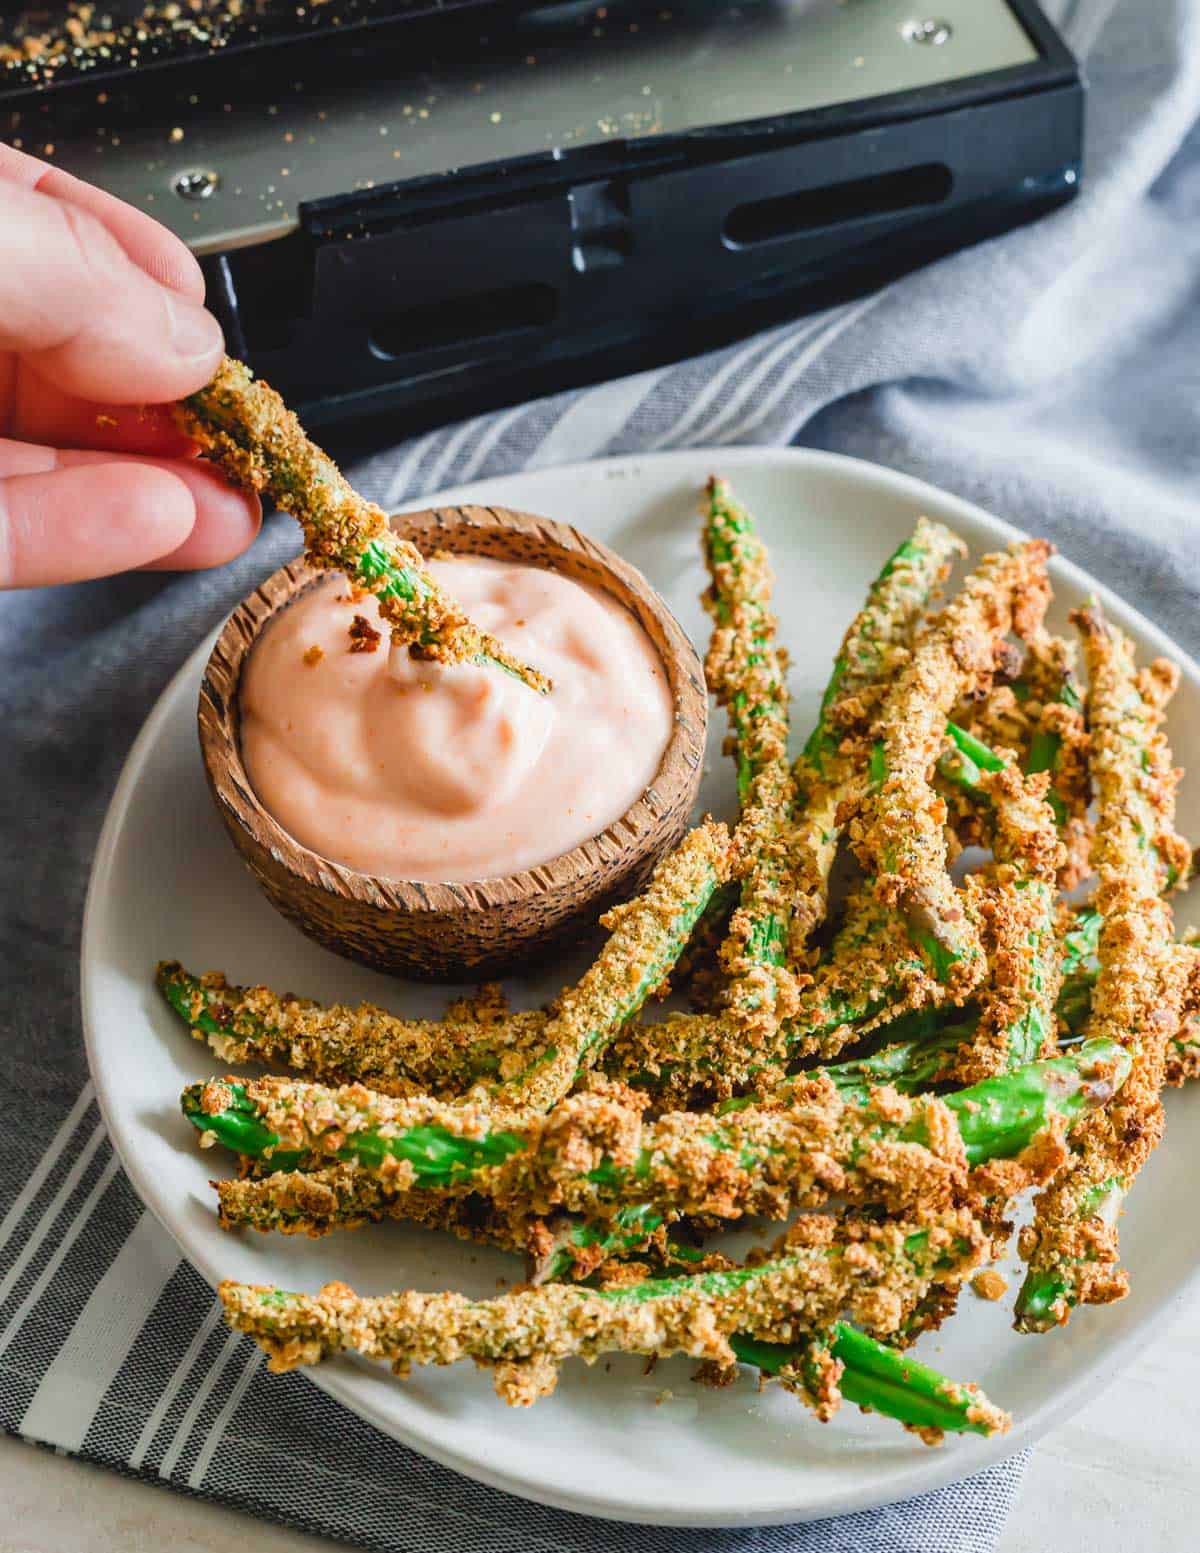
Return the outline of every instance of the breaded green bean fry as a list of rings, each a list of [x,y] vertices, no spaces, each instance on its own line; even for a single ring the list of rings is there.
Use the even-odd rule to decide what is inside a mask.
[[[493,637],[477,629],[425,569],[419,549],[393,532],[384,511],[355,492],[334,462],[311,441],[278,394],[240,362],[226,356],[211,383],[176,406],[177,425],[235,485],[264,494],[299,521],[304,531],[307,562],[317,568],[345,572],[352,585],[376,596],[381,614],[391,627],[393,644],[406,645],[415,656],[447,662],[490,661],[544,694],[551,686],[544,675],[515,658]]]
[[[729,1340],[739,1361],[752,1366],[799,1394],[824,1422],[830,1418],[841,1400],[897,1420],[932,1446],[940,1443],[946,1433],[972,1432],[987,1437],[1008,1431],[1012,1420],[973,1385],[954,1382],[936,1370],[840,1321],[829,1338],[800,1344],[767,1343],[736,1334]]]
[[[1050,547],[1043,541],[1028,541],[987,557],[918,643],[887,698],[878,720],[878,739],[872,754],[871,781],[862,807],[850,826],[851,841],[881,903],[902,913],[913,939],[927,956],[935,977],[961,999],[986,973],[982,946],[947,871],[946,804],[930,783],[952,709],[963,696],[988,685],[1008,634],[1029,613],[1040,617],[1048,584],[1044,568]]]
[[[730,721],[729,747],[737,766],[738,795],[743,807],[749,803],[752,786],[767,767],[786,757],[787,721],[786,657],[776,640],[776,621],[771,611],[772,580],[766,551],[750,514],[736,499],[727,480],[714,476],[708,483],[704,505],[703,545],[711,582],[701,602],[715,622],[704,667],[709,690],[726,710]]]
[[[634,900],[607,913],[601,922],[609,931],[608,941],[578,984],[562,993],[543,1031],[543,1052],[494,1091],[498,1104],[547,1110],[570,1091],[582,1071],[594,1065],[613,1038],[667,979],[713,893],[729,878],[732,864],[730,837],[726,827],[708,820],[688,833],[677,848],[659,863],[646,890]]]
[[[193,1032],[225,1063],[263,1062],[282,1065],[323,1083],[361,1082],[384,1094],[455,1096],[480,1083],[494,1083],[522,1067],[541,1050],[548,1015],[540,1009],[517,1014],[497,1010],[497,1018],[402,1019],[372,1004],[323,1006],[311,999],[278,995],[265,986],[231,986],[220,972],[194,976],[176,962],[161,962],[156,983],[171,1006]]]
[[[1056,880],[1065,854],[1052,808],[1046,800],[1047,776],[1023,777],[1010,766],[981,778],[981,789],[990,802],[995,862],[986,876],[974,876],[967,882],[972,913],[982,924],[990,974],[980,996],[981,1012],[972,1041],[964,1045],[945,1077],[952,1083],[970,1084],[1052,1054],[1055,1047],[1056,1006],[1062,979]]]
[[[737,1333],[783,1343],[828,1328],[843,1315],[877,1336],[896,1331],[908,1310],[934,1281],[959,1282],[979,1265],[988,1241],[966,1211],[958,1210],[929,1223],[864,1224],[839,1228],[831,1221],[806,1225],[806,1243],[779,1247],[771,1259],[728,1270],[596,1290],[553,1284],[474,1302],[457,1293],[401,1293],[368,1299],[336,1283],[311,1296],[268,1287],[224,1282],[219,1292],[230,1327],[254,1337],[276,1372],[316,1363],[334,1353],[349,1351],[388,1361],[401,1376],[415,1365],[453,1363],[466,1358],[493,1367],[497,1392],[510,1404],[525,1405],[552,1391],[561,1362],[573,1356],[589,1360],[616,1351],[663,1357],[679,1353],[729,1366],[737,1357],[729,1339]]]
[[[1090,745],[1084,706],[1084,695],[1075,675],[1074,644],[1041,630],[1028,643],[1028,661],[1021,680],[1027,691],[1026,709],[1033,719],[1025,769],[1031,774],[1048,771],[1052,780],[1047,798],[1054,810],[1066,853],[1058,878],[1059,888],[1070,892],[1088,874],[1092,828],[1088,813],[1091,797],[1089,766]]]
[[[800,958],[814,929],[824,920],[827,908],[828,880],[839,836],[838,810],[850,795],[859,770],[865,763],[863,744],[881,698],[907,656],[912,637],[934,593],[948,575],[954,560],[967,552],[962,540],[946,527],[921,516],[911,537],[893,553],[871,586],[865,604],[846,631],[821,703],[818,721],[795,768],[798,786],[797,814],[792,839],[792,866],[796,878],[791,945],[792,958]]]
[[[730,715],[730,744],[737,764],[741,817],[735,834],[741,895],[720,954],[729,983],[725,999],[731,1017],[753,1040],[770,1037],[794,995],[786,960],[791,907],[788,835],[796,788],[788,755],[788,696],[786,688],[786,656],[776,640],[776,621],[770,610],[772,581],[766,550],[748,511],[737,501],[727,481],[713,477],[706,490],[703,542],[711,583],[702,601],[715,622],[705,666],[709,688]]]
[[[278,1172],[346,1163],[393,1192],[483,1193],[504,1208],[612,1217],[634,1203],[671,1217],[704,1215],[732,1220],[748,1213],[778,1218],[835,1193],[855,1201],[883,1203],[892,1209],[942,1203],[965,1187],[967,1169],[992,1160],[1028,1159],[1029,1181],[1042,1180],[1060,1134],[1110,1098],[1128,1073],[1131,1057],[1114,1043],[1092,1041],[1058,1060],[1030,1065],[946,1097],[908,1099],[881,1087],[856,1104],[821,1075],[801,1076],[768,1102],[725,1109],[719,1116],[674,1112],[647,1122],[635,1108],[606,1095],[580,1093],[545,1114],[491,1116],[484,1108],[378,1096],[356,1085],[336,1090],[280,1077],[196,1085],[183,1094],[184,1113],[202,1135]],[[352,1177],[335,1183],[353,1195]]]
[[[1160,893],[1190,862],[1190,850],[1173,829],[1175,774],[1161,726],[1166,705],[1179,675],[1161,659],[1138,674],[1130,642],[1092,604],[1073,616],[1081,631],[1089,674],[1089,719],[1098,807],[1093,859],[1099,879],[1096,904],[1103,920],[1098,943],[1099,971],[1086,1033],[1123,1044],[1135,1058],[1129,1080],[1110,1112],[1090,1119],[1074,1138],[1071,1164],[1038,1198],[1035,1222],[1022,1233],[1021,1250],[1030,1266],[1016,1305],[1018,1330],[1038,1333],[1065,1322],[1075,1305],[1115,1301],[1128,1291],[1128,1275],[1120,1266],[1116,1219],[1135,1178],[1159,1141],[1163,1130],[1162,1094],[1172,1042],[1177,1038],[1188,991],[1189,967],[1172,942],[1171,911]]]

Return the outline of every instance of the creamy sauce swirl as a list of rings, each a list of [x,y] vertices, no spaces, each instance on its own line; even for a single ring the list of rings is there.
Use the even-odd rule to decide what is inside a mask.
[[[598,833],[626,812],[654,778],[670,735],[674,713],[667,675],[652,643],[635,618],[604,593],[548,570],[482,558],[453,557],[428,562],[429,569],[480,626],[553,679],[553,692],[541,697],[495,666],[422,662],[391,648],[372,597],[351,598],[345,580],[334,576],[314,586],[270,624],[246,661],[241,690],[242,756],[260,802],[296,840],[322,856],[378,876],[423,881],[461,882],[501,876],[549,861]]]

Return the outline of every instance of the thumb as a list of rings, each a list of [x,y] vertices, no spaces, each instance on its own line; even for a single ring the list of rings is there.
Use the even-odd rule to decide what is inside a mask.
[[[10,183],[0,182],[0,350],[17,351],[38,374],[68,394],[92,401],[116,404],[172,401],[199,388],[213,376],[223,351],[222,331],[214,318],[197,302],[156,281],[137,265],[99,219],[79,205]]]

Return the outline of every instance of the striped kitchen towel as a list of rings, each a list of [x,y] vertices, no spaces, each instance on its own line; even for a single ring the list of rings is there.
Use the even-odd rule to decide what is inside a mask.
[[[266,1381],[256,1349],[223,1329],[212,1295],[136,1199],[108,1143],[87,1076],[79,1030],[77,963],[82,895],[104,810],[125,752],[155,697],[183,657],[253,584],[297,548],[291,521],[272,520],[251,554],[219,573],[184,577],[144,574],[0,601],[0,718],[6,798],[0,813],[0,1028],[0,1423],[6,1430],[124,1471],[379,1550],[743,1550],[966,1553],[991,1547],[1021,1475],[1016,1461],[914,1502],[816,1525],[755,1531],[691,1532],[605,1524],[520,1502],[466,1480],[376,1433],[296,1375]],[[358,471],[369,494],[394,507],[452,483],[594,455],[708,444],[804,442],[870,457],[949,486],[1029,529],[1049,535],[1195,651],[1200,647],[1195,364],[1200,358],[1200,134],[1200,0],[1067,0],[1056,8],[1068,39],[1087,57],[1092,88],[1085,192],[1074,205],[1033,226],[944,261],[875,294],[704,358],[449,427],[378,455]]]

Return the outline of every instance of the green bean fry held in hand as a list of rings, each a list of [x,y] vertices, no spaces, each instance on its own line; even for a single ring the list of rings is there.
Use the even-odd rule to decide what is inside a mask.
[[[180,429],[197,443],[203,456],[218,465],[234,485],[267,495],[277,506],[295,516],[304,530],[307,562],[314,567],[344,572],[352,585],[375,595],[396,644],[407,645],[416,656],[449,662],[487,660],[543,693],[551,687],[543,674],[512,657],[499,641],[478,630],[430,576],[416,547],[394,534],[383,511],[357,494],[330,458],[312,443],[278,394],[240,362],[226,357],[211,383],[175,408]]]
[[[1174,829],[1175,772],[1162,725],[1177,675],[1164,661],[1138,668],[1129,642],[1093,604],[1073,615],[1081,650],[1047,628],[1049,545],[1032,539],[983,557],[946,603],[938,595],[966,548],[952,531],[923,517],[879,572],[842,642],[810,732],[792,728],[786,595],[773,589],[763,522],[717,477],[701,499],[709,688],[727,713],[737,801],[728,825],[705,818],[663,859],[640,896],[608,913],[593,963],[546,1008],[512,1010],[495,984],[427,1019],[369,1005],[326,1005],[162,963],[157,984],[179,1020],[225,1064],[262,1063],[280,1072],[214,1078],[186,1090],[182,1109],[202,1141],[237,1156],[239,1174],[215,1184],[222,1227],[316,1237],[396,1219],[524,1257],[529,1284],[492,1299],[410,1291],[367,1298],[336,1282],[313,1294],[229,1282],[220,1289],[226,1317],[284,1370],[350,1351],[389,1361],[397,1373],[467,1358],[491,1370],[500,1397],[523,1406],[552,1391],[563,1361],[619,1353],[703,1360],[698,1378],[724,1385],[740,1367],[782,1387],[827,1421],[844,1400],[898,1422],[932,1444],[948,1433],[997,1434],[1009,1419],[979,1392],[910,1357],[908,1347],[952,1314],[964,1282],[993,1299],[1008,1287],[995,1271],[1020,1194],[1040,1192],[1018,1248],[1029,1268],[1014,1304],[1018,1331],[1047,1332],[1078,1306],[1123,1295],[1116,1217],[1164,1126],[1161,1089],[1200,1074],[1200,946],[1175,936],[1170,900],[1189,885],[1191,850]],[[261,487],[294,494],[316,550],[350,569],[379,532],[268,394],[235,367],[192,406],[200,439]],[[476,656],[487,647],[418,588],[393,621],[422,652]],[[788,1221],[781,1240],[732,1262],[711,1237],[750,1218]],[[650,1015],[673,981],[693,1007]]]

